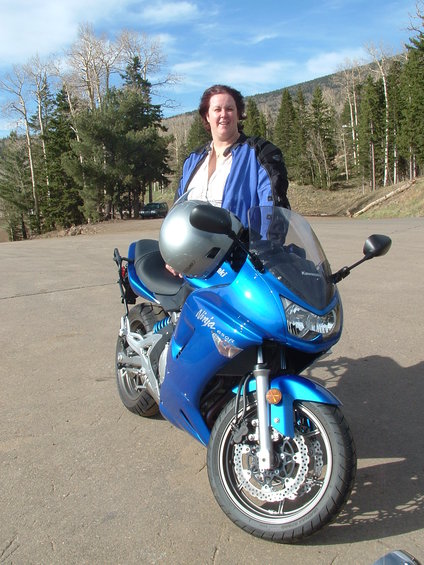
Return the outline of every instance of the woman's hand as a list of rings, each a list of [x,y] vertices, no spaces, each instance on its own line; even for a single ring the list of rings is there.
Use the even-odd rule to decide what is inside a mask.
[[[166,269],[172,274],[181,278],[183,278],[182,277],[181,273],[179,273],[169,265],[167,264],[165,264]]]

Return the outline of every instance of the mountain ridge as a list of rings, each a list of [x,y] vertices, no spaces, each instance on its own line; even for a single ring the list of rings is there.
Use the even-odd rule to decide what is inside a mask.
[[[303,82],[266,92],[245,96],[245,100],[253,99],[256,103],[259,110],[264,113],[272,124],[276,118],[280,107],[282,94],[284,90],[288,90],[292,97],[295,97],[300,87],[307,103],[312,99],[313,93],[317,87],[321,87],[324,98],[336,108],[336,111],[341,112],[345,101],[342,96],[342,90],[344,89],[343,78],[344,69],[340,71]],[[190,111],[179,114],[169,117],[163,119],[163,124],[167,129],[169,134],[174,135],[178,140],[185,141],[193,119],[197,112],[197,108]],[[375,62],[371,62],[362,65],[358,65],[361,75],[362,81],[371,73],[377,71],[377,66]],[[399,58],[399,55],[395,55],[392,59]]]

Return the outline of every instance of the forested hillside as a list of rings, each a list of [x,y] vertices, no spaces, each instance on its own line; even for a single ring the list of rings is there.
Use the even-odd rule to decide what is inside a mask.
[[[15,67],[13,73],[0,81],[0,89],[7,92],[10,102],[5,111],[20,123],[20,129],[0,141],[0,220],[13,241],[55,229],[112,218],[137,217],[144,202],[157,198],[171,198],[180,174],[182,163],[188,152],[205,141],[206,134],[195,112],[163,120],[163,108],[152,103],[152,94],[163,84],[172,85],[174,77],[161,74],[161,51],[148,37],[123,31],[116,40],[96,36],[90,26],[82,26],[78,38],[61,64],[35,58],[26,65]],[[311,190],[332,191],[351,185],[360,186],[363,193],[415,178],[422,173],[424,162],[424,17],[418,10],[416,22],[404,54],[390,58],[382,50],[370,50],[371,63],[363,66],[350,62],[337,74],[269,93],[258,94],[247,99],[244,132],[267,137],[282,149],[292,186],[310,186]]]
[[[336,189],[340,182],[353,180],[372,191],[378,187],[396,183],[405,178],[416,178],[422,167],[422,143],[424,128],[417,124],[414,116],[424,115],[422,52],[418,41],[414,40],[404,54],[389,58],[382,52],[373,51],[374,61],[366,65],[351,65],[334,74],[280,90],[251,96],[247,100],[247,117],[244,121],[244,130],[247,134],[267,137],[282,149],[291,181],[324,189]],[[192,112],[164,120],[165,126],[176,142],[173,146],[175,161],[201,143],[204,135],[197,113]]]

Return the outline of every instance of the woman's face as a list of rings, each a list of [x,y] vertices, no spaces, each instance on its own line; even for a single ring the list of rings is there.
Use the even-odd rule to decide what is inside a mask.
[[[210,99],[209,109],[206,118],[211,128],[212,137],[214,141],[229,142],[235,140],[238,136],[238,117],[236,104],[232,96],[227,93],[214,94]]]

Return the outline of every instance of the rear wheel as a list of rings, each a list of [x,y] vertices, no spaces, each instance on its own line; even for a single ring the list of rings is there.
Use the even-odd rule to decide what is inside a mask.
[[[143,385],[139,371],[126,366],[118,361],[119,352],[129,356],[134,354],[128,346],[125,337],[118,337],[116,349],[116,371],[118,391],[121,399],[126,408],[131,411],[145,417],[152,417],[158,413],[159,408],[156,402]],[[155,324],[162,316],[157,312],[155,312],[154,307],[148,304],[140,304],[133,307],[129,313],[129,319],[131,332],[135,332],[143,335],[152,330]]]
[[[223,510],[236,525],[256,536],[287,543],[296,541],[314,533],[335,518],[348,498],[354,482],[356,467],[356,456],[353,440],[348,426],[338,407],[311,403],[297,403],[294,408],[295,433],[293,438],[283,437],[276,430],[272,430],[274,457],[273,469],[265,472],[260,471],[257,458],[258,444],[256,440],[257,412],[255,397],[251,394],[243,421],[246,426],[242,437],[234,432],[235,399],[224,408],[213,428],[208,448],[208,473],[211,486],[217,500]]]

